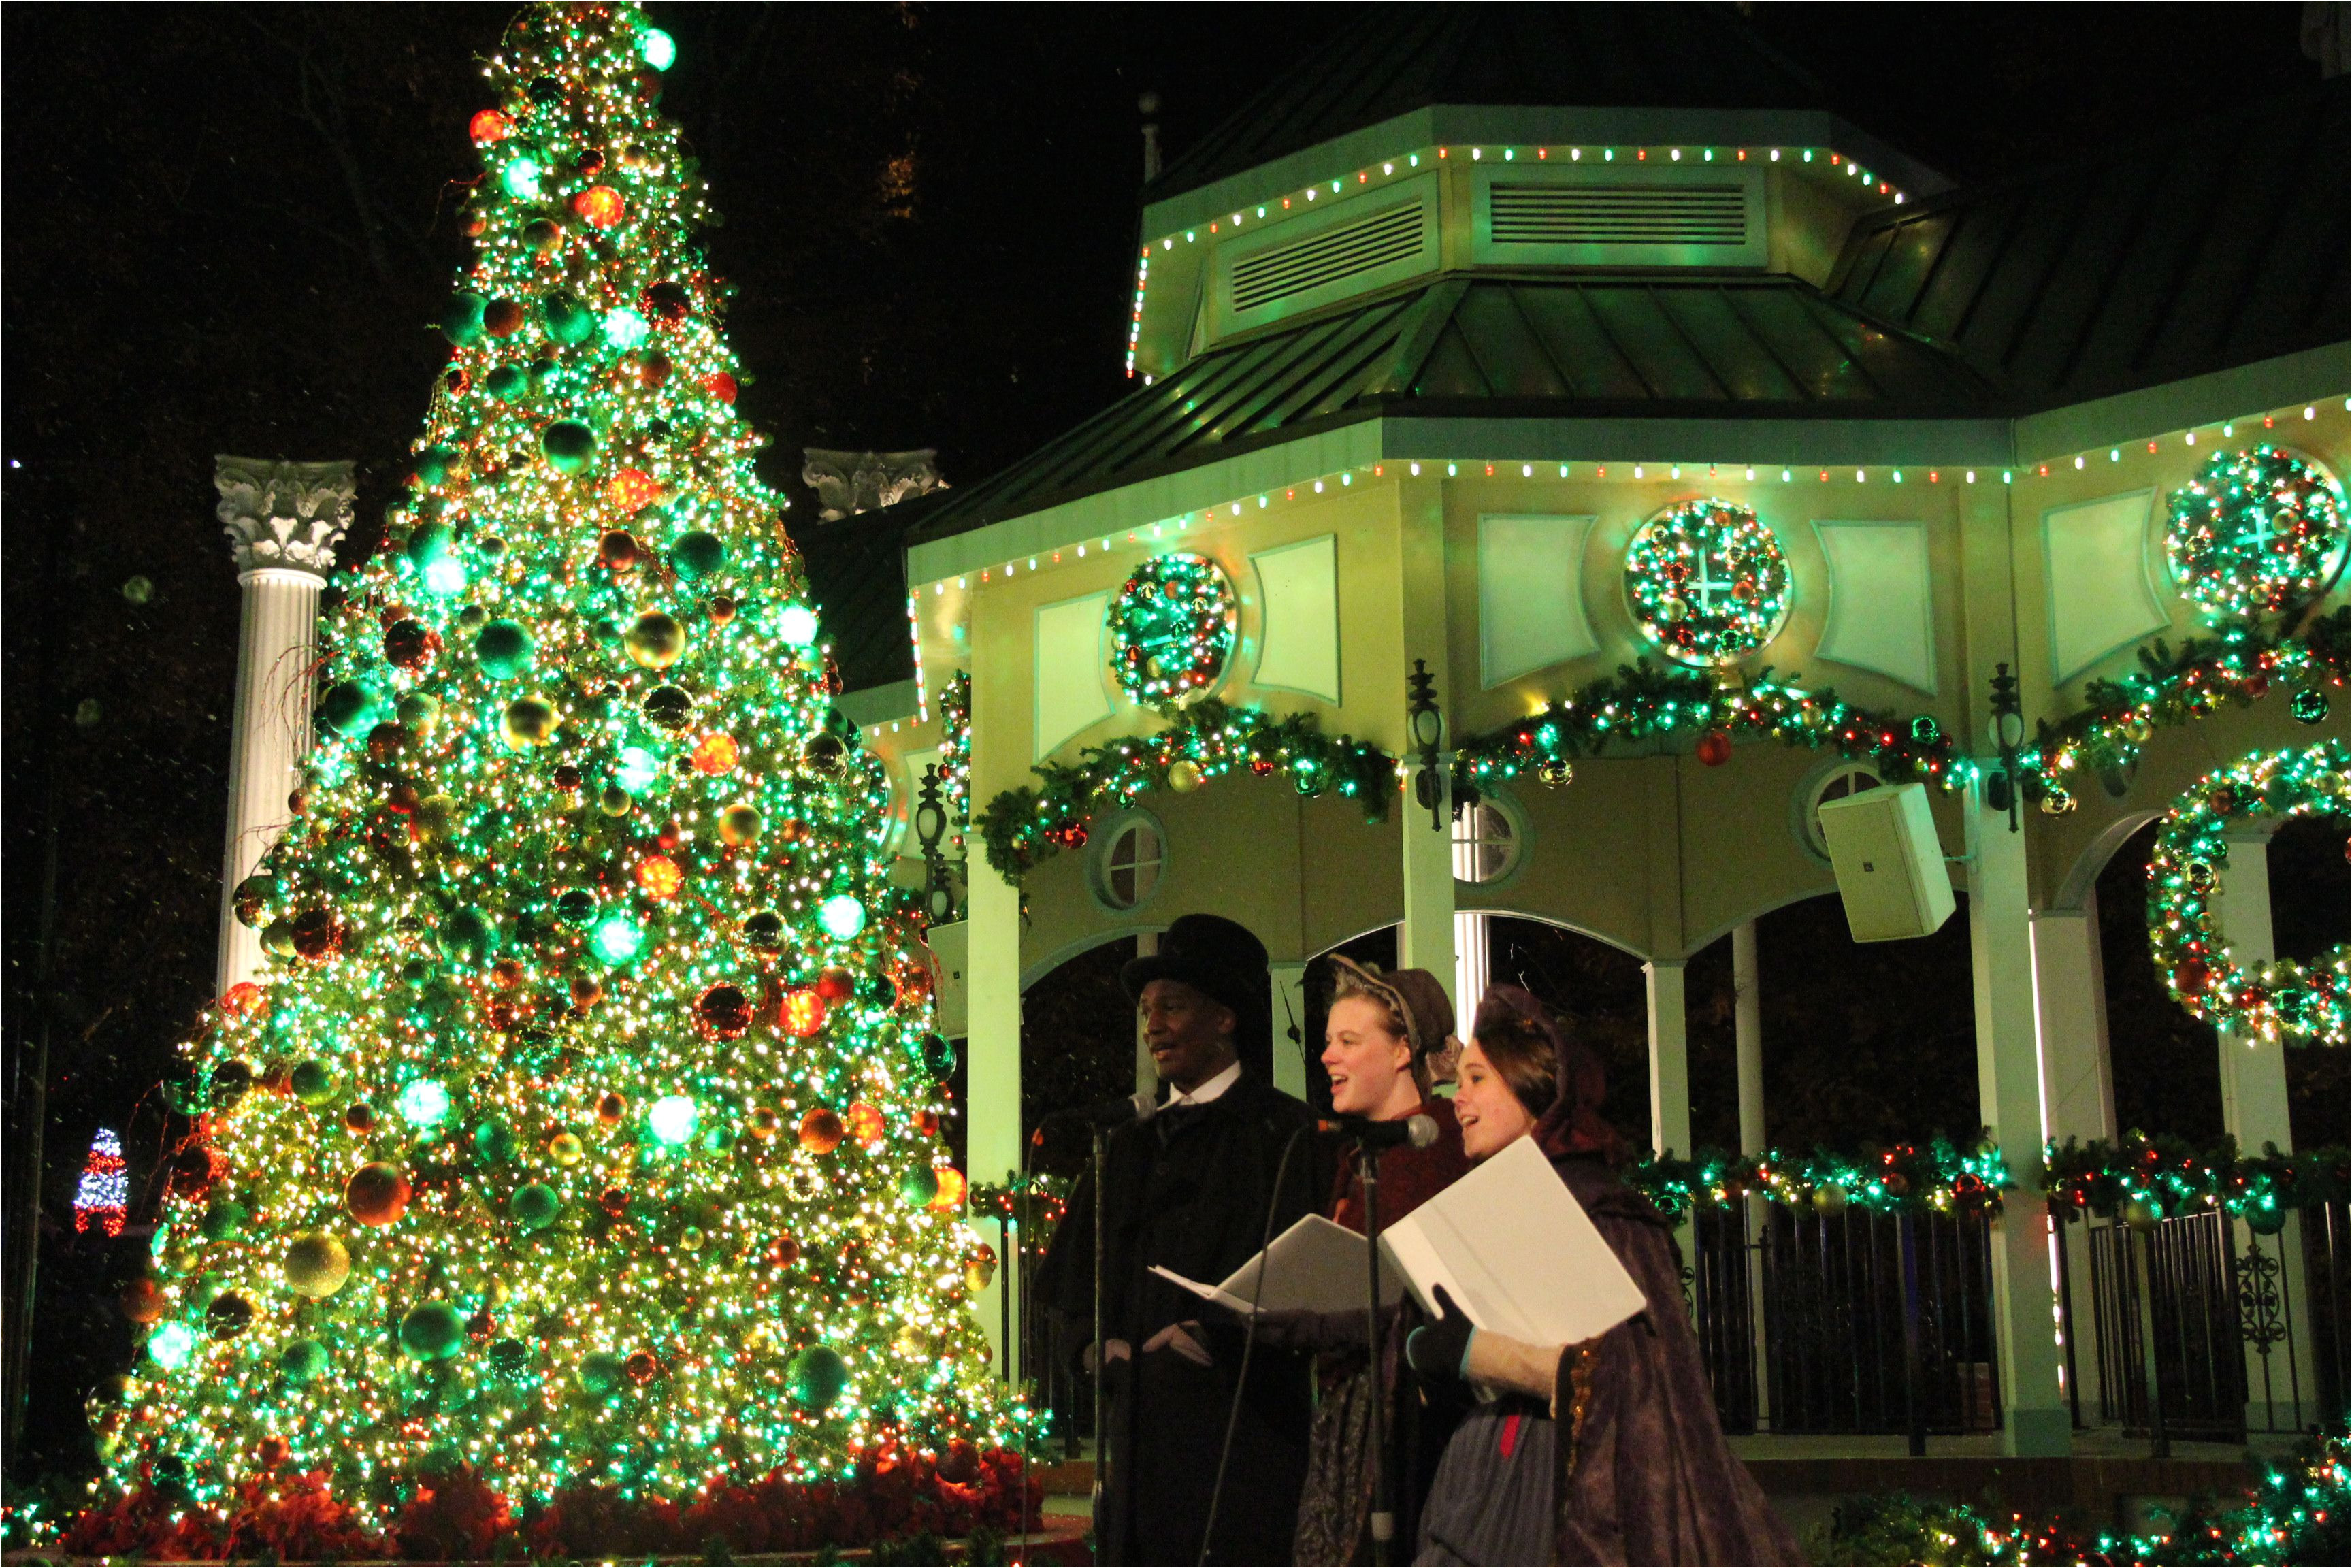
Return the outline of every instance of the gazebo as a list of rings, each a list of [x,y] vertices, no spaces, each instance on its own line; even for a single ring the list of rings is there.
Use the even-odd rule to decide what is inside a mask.
[[[2015,1174],[2037,1170],[2045,1141],[2116,1139],[2092,884],[2117,847],[2228,761],[2343,736],[2341,475],[2348,462],[2345,79],[2137,147],[1964,188],[1838,117],[1821,87],[1711,8],[1381,7],[1160,173],[1143,194],[1125,398],[996,477],[844,523],[809,547],[822,592],[828,551],[874,561],[904,538],[904,598],[858,633],[842,707],[895,770],[908,876],[935,882],[944,995],[967,1052],[969,1169],[979,1182],[1020,1171],[1022,991],[1073,954],[1202,908],[1244,921],[1276,960],[1275,1078],[1303,1088],[1305,1056],[1286,1042],[1309,960],[1375,927],[1474,1002],[1488,915],[1567,926],[1638,955],[1648,979],[1650,1131],[1659,1151],[1691,1150],[1684,966],[1727,934],[1752,990],[1757,916],[1840,888],[1818,808],[1873,790],[1923,785],[1935,843],[1917,847],[1966,897],[1982,1123]],[[2053,1334],[2053,1302],[2103,1265],[2027,1178],[1972,1230],[1984,1305],[1971,1415],[2012,1455],[2064,1455],[2104,1358],[2086,1307]],[[2281,1027],[2244,1010],[2219,1014],[2225,1120],[2242,1149],[2290,1148]],[[2277,1245],[2304,1371],[2282,1424],[2315,1419],[2342,1283],[2310,1281],[2294,1226]],[[2272,955],[2262,855],[2189,871],[2242,973]],[[1711,1277],[1702,1233],[1697,1306],[1726,1344],[1760,1334],[1738,1267]],[[2256,845],[2298,795],[2249,773],[2225,833]],[[1742,1009],[1740,1124],[1748,1154],[1768,1145],[1752,1009]],[[2173,970],[2191,1002],[2220,957]],[[928,780],[949,828],[918,834]],[[2342,973],[2315,981],[2341,1031]],[[1735,1250],[1762,1220],[1728,1220]]]

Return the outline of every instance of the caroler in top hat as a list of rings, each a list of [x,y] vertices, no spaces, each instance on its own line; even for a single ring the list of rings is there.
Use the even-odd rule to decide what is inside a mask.
[[[1086,1358],[1106,1367],[1109,1408],[1103,1448],[1108,1466],[1096,1520],[1098,1561],[1107,1563],[1189,1563],[1201,1560],[1230,1416],[1233,1434],[1206,1562],[1286,1563],[1306,1465],[1310,1407],[1307,1365],[1301,1354],[1256,1346],[1242,1383],[1243,1330],[1228,1321],[1203,1322],[1202,1302],[1149,1270],[1158,1265],[1193,1280],[1222,1280],[1265,1244],[1312,1209],[1322,1174],[1307,1107],[1242,1066],[1242,1056],[1262,1054],[1270,1021],[1267,959],[1264,945],[1242,925],[1213,915],[1182,915],[1162,934],[1158,953],[1129,963],[1121,980],[1137,1008],[1163,1090],[1152,1115],[1109,1134],[1099,1194],[1089,1173],[1079,1181],[1039,1274],[1040,1299],[1084,1340],[1092,1333],[1094,1205],[1103,1205],[1104,1344]]]

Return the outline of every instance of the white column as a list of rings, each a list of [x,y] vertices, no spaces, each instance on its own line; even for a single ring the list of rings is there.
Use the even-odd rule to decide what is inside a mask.
[[[2005,1194],[2002,1216],[1992,1225],[1992,1288],[1995,1343],[2003,1406],[2002,1451],[2017,1456],[2064,1456],[2071,1450],[2071,1414],[2063,1396],[2054,1320],[2053,1263],[2047,1205],[2031,1184],[2046,1132],[2032,973],[2033,959],[2024,835],[2011,832],[2007,814],[1987,808],[1979,784],[1965,805],[1972,976],[1981,1116],[2021,1184]]]
[[[2046,910],[2032,915],[2033,970],[2050,1135],[2062,1142],[2071,1135],[2085,1142],[2116,1135],[2098,917],[2094,892],[2080,910]]]
[[[1409,782],[1397,808],[1402,814],[1403,875],[1403,922],[1399,933],[1398,967],[1425,969],[1451,988],[1458,987],[1454,937],[1455,908],[1451,826],[1441,805],[1439,824],[1433,827],[1430,810],[1416,804]],[[1458,1015],[1464,1005],[1463,996],[1454,997]],[[1440,769],[1450,768],[1449,758],[1441,761]]]
[[[1648,1056],[1652,1144],[1656,1151],[1687,1158],[1691,1152],[1690,1112],[1685,963],[1678,961],[1653,961],[1644,964],[1648,1008]]]
[[[2314,1366],[2300,1215],[2289,1214],[2286,1228],[2274,1237],[2235,1237],[2241,1247],[2252,1243],[2282,1264],[2277,1285],[2293,1315],[2291,1338],[2272,1346],[2268,1362],[2250,1345],[2245,1350],[2249,1427],[2299,1428],[2304,1422],[2296,1394],[2306,1404],[2315,1400]],[[2294,1150],[2283,1044],[2229,1028],[2217,1033],[2224,1128],[2244,1153],[2259,1154],[2267,1142],[2286,1152]],[[2213,900],[2232,962],[2252,969],[2276,957],[2267,861],[2267,825],[2229,835],[2229,855]]]
[[[2098,912],[2094,890],[2080,910],[2044,910],[2031,916],[2034,982],[2050,1138],[2057,1141],[2113,1139],[2116,1133]],[[2088,1223],[2086,1219],[2060,1227],[2055,1245],[2064,1247],[2073,1335],[2073,1370],[2084,1407],[2095,1412],[2101,1394],[2098,1324],[2092,1289]]]
[[[257,933],[235,919],[235,894],[290,818],[289,800],[310,747],[318,598],[334,567],[334,548],[352,521],[354,489],[352,462],[293,463],[222,456],[216,457],[217,514],[230,541],[243,593],[216,984],[219,992],[258,976],[265,968]]]
[[[1270,964],[1272,1068],[1274,1086],[1303,1100],[1307,1091],[1307,1058],[1319,1054],[1323,1043],[1307,1036],[1307,963],[1276,962]],[[1292,1040],[1291,1030],[1298,1031],[1298,1039]]]
[[[1737,925],[1732,931],[1738,1100],[1740,1152],[1759,1155],[1769,1148],[1762,1068],[1762,1026],[1756,922],[1751,920]],[[1743,1226],[1749,1250],[1746,1252],[1757,1423],[1759,1430],[1769,1427],[1770,1413],[1764,1289],[1764,1260],[1760,1247],[1769,1217],[1769,1200],[1752,1192],[1743,1199]]]
[[[1022,1163],[1020,889],[976,858],[968,889],[967,1158],[969,1178],[975,1183],[1000,1184],[1017,1177]],[[974,1309],[1000,1366],[1018,1382],[1017,1346],[1009,1363],[1002,1332],[1008,1292],[1018,1292],[1017,1253],[989,1226],[975,1226],[976,1234],[1000,1250],[1000,1265],[992,1286],[974,1300]]]
[[[1139,1009],[1134,1019],[1134,1082],[1138,1092],[1156,1093],[1160,1082],[1156,1064],[1151,1055],[1141,1013]],[[1159,948],[1160,932],[1140,932],[1136,939],[1136,953],[1139,958],[1156,955]]]

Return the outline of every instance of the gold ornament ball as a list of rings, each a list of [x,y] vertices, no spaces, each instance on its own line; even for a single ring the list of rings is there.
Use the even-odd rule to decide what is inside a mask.
[[[719,826],[721,841],[729,846],[740,847],[752,844],[760,837],[763,825],[762,816],[755,806],[739,802],[725,808],[720,814]]]
[[[1548,759],[1538,765],[1537,773],[1538,780],[1547,787],[1556,789],[1564,787],[1573,782],[1574,771],[1570,763],[1561,759]]]
[[[283,1268],[288,1287],[297,1294],[315,1300],[335,1295],[347,1279],[352,1264],[347,1248],[340,1239],[324,1231],[311,1231],[298,1237],[289,1246]]]
[[[617,784],[605,786],[599,795],[599,809],[605,816],[617,818],[628,816],[633,808],[634,803],[631,796]]]
[[[828,731],[820,731],[803,743],[800,754],[801,766],[814,777],[827,779],[839,778],[846,771],[846,747],[839,737]]]
[[[1168,775],[1169,787],[1176,794],[1189,794],[1199,788],[1203,782],[1203,773],[1199,764],[1189,759],[1180,759],[1170,765]]]
[[[676,663],[685,651],[687,639],[684,626],[673,617],[659,612],[650,612],[639,617],[625,635],[625,645],[630,657],[637,665],[649,669],[664,669]]]
[[[457,805],[450,795],[436,794],[425,797],[418,804],[415,819],[418,829],[427,842],[445,845],[450,838]]]
[[[398,723],[420,742],[429,740],[437,729],[443,709],[440,699],[425,693],[413,693],[401,699],[396,709]]]
[[[507,744],[514,750],[526,750],[545,744],[553,735],[556,726],[556,713],[551,704],[537,694],[516,698],[508,706],[502,718],[501,734]]]
[[[577,1164],[585,1155],[584,1144],[576,1133],[567,1131],[555,1134],[548,1144],[550,1155],[560,1164],[568,1165]]]

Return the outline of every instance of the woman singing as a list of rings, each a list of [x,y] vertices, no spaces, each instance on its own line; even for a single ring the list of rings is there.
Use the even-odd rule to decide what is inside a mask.
[[[1321,1060],[1330,1078],[1333,1111],[1339,1115],[1389,1122],[1423,1114],[1437,1123],[1438,1138],[1427,1148],[1396,1147],[1380,1156],[1376,1216],[1383,1227],[1433,1196],[1469,1168],[1451,1104],[1433,1093],[1433,1076],[1442,1076],[1452,1059],[1454,1013],[1442,984],[1426,970],[1378,972],[1336,957],[1337,974]],[[1361,1310],[1339,1313],[1269,1312],[1257,1315],[1258,1342],[1274,1348],[1315,1351],[1318,1396],[1294,1549],[1298,1564],[1339,1564],[1370,1561],[1374,1478],[1370,1444],[1372,1387],[1366,1315]],[[1469,1406],[1466,1390],[1450,1375],[1427,1393],[1401,1353],[1407,1331],[1426,1321],[1408,1296],[1383,1324],[1381,1379],[1384,1439],[1399,1542],[1411,1542],[1419,1498],[1425,1494],[1454,1424]],[[1351,1156],[1339,1172],[1326,1216],[1360,1233],[1365,1229],[1365,1206],[1360,1170]]]
[[[1479,1005],[1474,1038],[1463,1052],[1455,1104],[1465,1152],[1478,1161],[1531,1135],[1650,1301],[1647,1310],[1582,1345],[1531,1345],[1472,1328],[1440,1288],[1441,1317],[1412,1333],[1410,1364],[1433,1384],[1464,1378],[1485,1397],[1451,1439],[1422,1513],[1418,1563],[1792,1563],[1801,1560],[1793,1538],[1725,1441],[1679,1284],[1679,1260],[1667,1219],[1614,1176],[1620,1140],[1598,1112],[1605,1090],[1601,1066],[1523,989],[1496,984]]]

